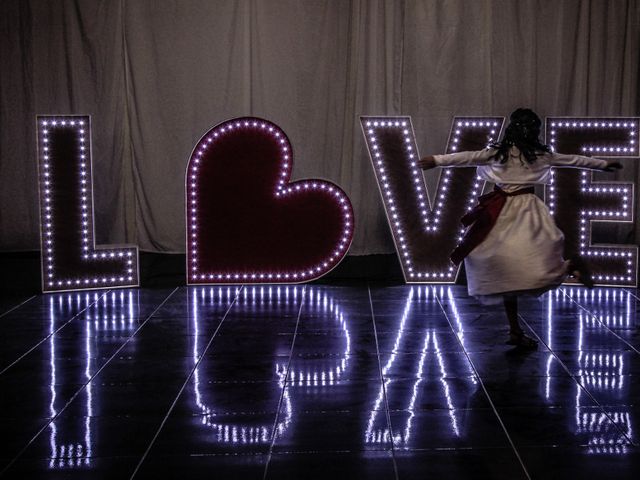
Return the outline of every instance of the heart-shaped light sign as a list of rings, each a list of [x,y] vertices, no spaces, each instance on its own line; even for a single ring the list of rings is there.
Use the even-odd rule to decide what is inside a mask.
[[[347,195],[336,185],[324,180],[305,180],[289,183],[293,162],[292,147],[285,133],[274,123],[259,118],[246,117],[228,120],[212,128],[199,140],[189,160],[186,177],[187,284],[249,283],[299,283],[319,278],[335,267],[347,253],[353,236],[353,210]]]

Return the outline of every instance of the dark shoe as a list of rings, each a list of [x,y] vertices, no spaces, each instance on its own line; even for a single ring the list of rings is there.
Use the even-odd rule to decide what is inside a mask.
[[[534,350],[538,348],[538,342],[534,339],[526,335],[521,331],[509,331],[510,339],[504,343],[516,346],[520,348]]]
[[[590,289],[594,288],[594,282],[592,278],[591,272],[588,266],[583,259],[577,256],[573,256],[569,262],[568,271],[570,275],[574,276],[574,278],[585,286]]]

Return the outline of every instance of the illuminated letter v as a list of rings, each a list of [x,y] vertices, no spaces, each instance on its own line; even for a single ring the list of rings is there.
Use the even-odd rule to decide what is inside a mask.
[[[476,174],[475,167],[442,168],[436,191],[435,200],[431,201],[423,176],[416,162],[420,158],[410,117],[361,117],[361,124],[404,276],[407,283],[454,283],[459,270],[448,258],[460,239],[462,233],[460,218],[476,203],[476,198],[482,191],[484,184]],[[482,149],[498,138],[504,122],[504,117],[454,117],[446,152]]]

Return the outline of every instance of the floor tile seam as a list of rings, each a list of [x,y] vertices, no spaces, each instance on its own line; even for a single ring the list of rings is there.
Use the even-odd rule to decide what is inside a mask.
[[[635,298],[635,299],[640,300],[640,297],[635,293],[630,290],[631,289],[625,288],[621,288],[623,289],[621,290],[626,292]],[[637,292],[637,289],[636,290]]]
[[[363,454],[384,454],[385,459],[389,460],[393,459],[391,447],[385,448],[375,448],[360,449],[328,449],[324,450],[320,449],[286,449],[274,451],[272,456],[278,458],[278,457],[289,456],[293,457],[307,455],[317,455],[321,456],[332,455],[359,456]]]
[[[609,409],[624,408],[622,407],[632,410],[640,410],[640,404],[640,403],[632,403],[616,404],[608,402],[602,402],[600,406],[604,409]],[[640,415],[640,411],[638,412]]]
[[[209,413],[202,413],[194,411],[182,411],[177,413],[173,412],[173,418],[180,418],[184,419],[189,418],[196,419],[209,417],[215,414],[216,417],[231,419],[231,418],[269,416],[277,414],[275,408],[271,410],[252,410],[244,411],[230,410],[216,411]],[[139,420],[156,419],[158,415],[145,415],[144,412],[153,411],[146,408],[142,414],[138,414],[133,410],[125,410],[115,413],[102,413],[86,415],[87,414],[69,414],[67,418],[76,419],[118,419]],[[24,421],[22,417],[7,417],[0,420],[0,425],[9,421]],[[45,422],[55,421],[56,417],[35,417],[32,419]]]
[[[274,450],[273,455],[274,457],[286,455],[292,456],[297,455],[360,455],[366,453],[386,453],[391,460],[391,449],[390,445],[386,447],[371,448],[363,447],[352,447],[351,444],[335,446],[329,445],[325,448],[312,445],[299,447],[295,445],[289,445],[279,446]]]
[[[386,389],[386,381],[383,374],[381,363],[377,329],[375,319],[375,314],[371,290],[369,282],[367,282],[367,288],[371,315],[371,319],[373,326],[373,330],[376,349],[376,353],[378,368],[383,396],[384,408],[387,424],[389,431],[390,439],[391,453],[394,471],[395,479],[399,480],[399,473],[397,463],[395,457],[395,445],[391,420]]]
[[[571,453],[580,452],[591,449],[598,446],[596,445],[566,445],[554,444],[555,445],[523,446],[523,450],[563,450]],[[624,445],[624,447],[632,451],[632,453],[640,453],[640,447],[635,445]]]
[[[574,353],[579,352],[591,352],[600,354],[605,353],[611,353],[612,351],[619,352],[630,352],[637,353],[633,350],[628,348],[621,348],[605,347],[597,348],[599,347],[583,349],[567,348],[567,345],[558,344],[554,344],[554,349],[560,352]]]
[[[589,316],[595,320],[607,330],[626,345],[630,348],[629,349],[640,355],[640,351],[634,346],[628,342],[598,318],[598,316],[588,309],[583,305],[579,303],[573,298],[568,295],[564,289],[560,289],[564,296],[581,309],[586,312]]]
[[[411,409],[405,408],[390,408],[389,412],[393,414],[408,413],[418,413],[422,414],[426,413],[445,414],[453,411],[469,413],[474,412],[488,412],[493,410],[489,407],[443,407],[423,408],[415,408]],[[297,414],[310,416],[317,415],[323,415],[327,414],[331,415],[354,414],[377,412],[383,412],[384,408],[377,409],[363,408],[337,408],[335,409],[325,408],[323,409],[303,409],[296,412]],[[263,413],[271,413],[269,412],[239,412],[238,415],[242,414],[247,416],[256,415]],[[236,412],[219,412],[219,415],[227,415],[229,416],[236,415]],[[514,406],[514,408],[529,408],[529,406]],[[549,408],[557,408],[561,405],[551,406],[550,404]],[[194,414],[190,416],[199,416],[199,414]],[[591,408],[596,408],[596,406],[591,406]]]
[[[474,452],[486,454],[505,453],[513,453],[511,446],[456,446],[452,447],[434,447],[414,448],[408,447],[401,450],[404,454],[445,454],[466,453],[470,453]]]
[[[126,455],[90,455],[85,458],[90,458],[96,460],[105,459],[137,459],[137,456],[133,455]],[[29,462],[34,461],[47,461],[54,460],[59,458],[49,456],[45,456],[35,457],[29,457]],[[0,460],[6,460],[6,458],[1,458],[0,456]],[[70,459],[65,457],[63,461]]]
[[[78,389],[58,412],[45,423],[40,429],[15,456],[10,463],[5,466],[0,472],[0,477],[20,458],[29,447],[55,420],[61,416],[78,396],[109,363],[146,323],[152,317],[156,310],[162,307],[167,300],[180,288],[176,287],[158,306],[147,318],[125,341],[99,369],[91,375],[91,377]],[[110,292],[107,289],[104,294],[94,304]],[[74,319],[72,318],[69,322]]]
[[[559,357],[531,326],[522,315],[518,314],[520,319],[529,329],[533,333],[540,343],[546,347],[560,364],[560,365],[569,375],[595,405],[589,407],[598,408],[602,414],[604,414],[607,418],[614,426],[625,438],[630,444],[635,445],[633,441],[629,437],[616,422],[615,423],[610,414],[605,411],[604,407],[590,391],[580,382],[578,380],[577,376],[572,375],[572,374],[565,362]]]
[[[443,414],[450,411],[463,412],[485,412],[492,411],[490,407],[461,407],[455,408],[439,407],[435,408],[417,408],[412,410],[400,408],[390,409],[392,414],[405,413],[432,413]],[[298,414],[311,416],[329,414],[347,414],[370,413],[371,409],[344,408],[344,409],[337,408],[335,409],[306,409],[297,411]],[[228,418],[241,417],[257,417],[267,415],[275,415],[276,409],[271,410],[249,411],[226,411],[214,412],[216,416]],[[132,419],[132,411],[123,411],[119,413],[109,414],[77,415],[68,415],[74,419]],[[565,407],[562,405],[497,405],[500,410],[510,409],[537,408],[543,406],[549,409],[559,409]],[[183,418],[195,418],[206,417],[211,414],[197,412],[181,412],[173,416]],[[631,405],[627,404],[622,405],[605,404],[601,407],[608,408],[629,407],[634,409],[640,407],[640,404]],[[0,419],[0,425],[10,421],[23,422],[23,417],[5,417]],[[56,418],[52,417],[35,417],[31,420],[46,422]],[[594,405],[590,406],[586,405],[581,407],[585,409],[595,409],[600,407]],[[137,418],[147,418],[143,415],[136,415]],[[148,418],[156,418],[155,414]],[[375,411],[382,411],[381,408]]]
[[[264,469],[263,476],[263,480],[266,480],[269,466],[272,456],[276,439],[276,432],[281,409],[284,398],[285,391],[287,387],[287,381],[289,373],[299,325],[305,300],[308,285],[304,284],[300,298],[300,304],[296,320],[296,325],[294,331],[284,376],[284,380],[282,383],[282,389],[280,396],[272,430],[272,434]]]
[[[519,442],[518,447],[524,450],[550,449],[554,448],[566,450],[591,450],[601,448],[606,448],[633,449],[638,448],[632,444],[604,445],[591,445],[587,443],[579,443],[581,442],[572,443],[563,441],[559,443],[558,442],[554,443],[551,442],[547,443],[542,442],[532,443],[523,443]],[[606,477],[599,477],[594,474],[591,478],[608,478]],[[550,477],[554,479],[558,477]]]
[[[145,451],[140,458],[130,477],[130,480],[134,478],[151,450],[176,405],[186,386],[201,362],[217,333],[222,326],[227,315],[234,305],[240,294],[244,286],[239,286],[236,291],[235,295],[231,301],[204,349],[196,361],[173,400],[173,401],[163,418],[160,424]],[[187,291],[189,290],[189,286],[187,286]],[[180,288],[179,286],[174,292]]]
[[[34,295],[14,306],[10,309],[0,314],[0,318],[1,318],[15,310],[32,300],[38,296]]]
[[[465,349],[465,355],[473,370],[490,406],[506,436],[509,444],[519,463],[524,473],[528,480],[531,480],[531,476],[523,460],[500,415],[497,410],[496,406],[491,398],[475,364],[472,361],[470,356]],[[453,332],[455,333],[455,329],[443,304],[441,303],[440,294],[436,294],[435,298],[439,305]],[[458,335],[458,340],[464,351],[464,346],[459,336]]]
[[[386,452],[391,453],[391,447],[386,448],[381,448],[375,449],[371,448],[367,449],[340,448],[334,449],[319,449],[315,448],[301,449],[285,449],[273,452],[274,456],[283,455],[295,455],[302,454],[300,455],[319,454],[356,454],[370,452]]]
[[[104,290],[99,297],[93,302],[82,309],[61,325],[54,331],[50,333],[33,346],[10,364],[4,368],[0,372],[0,376],[3,374],[17,363],[27,356],[50,338],[55,335],[77,318],[84,312],[107,296],[107,294],[112,290]]]

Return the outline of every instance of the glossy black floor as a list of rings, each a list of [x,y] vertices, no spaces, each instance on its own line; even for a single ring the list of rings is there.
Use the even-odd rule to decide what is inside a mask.
[[[525,327],[541,342],[538,351],[526,353],[505,345],[505,319],[500,309],[478,306],[461,286],[389,286],[364,282],[341,285],[136,289],[0,298],[0,424],[1,432],[0,469],[2,478],[275,478],[388,478],[572,478],[632,478],[640,469],[640,381],[639,299],[637,290],[562,288],[543,297],[520,302]]]

